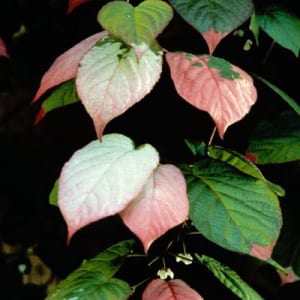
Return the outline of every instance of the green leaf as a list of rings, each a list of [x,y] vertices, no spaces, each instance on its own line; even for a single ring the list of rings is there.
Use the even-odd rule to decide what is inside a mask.
[[[199,142],[200,141],[194,141],[187,139],[185,139],[185,142],[188,147],[191,151],[194,156],[198,155],[199,153],[201,156],[205,156],[206,154],[206,145],[203,141]]]
[[[262,10],[256,13],[256,18],[259,25],[264,31],[280,45],[285,48],[291,50],[298,58],[300,47],[300,20],[297,16],[277,5],[271,5],[266,7]]]
[[[276,93],[285,101],[290,105],[290,107],[294,109],[296,113],[300,116],[300,107],[298,103],[293,99],[289,96],[283,91],[276,86],[271,83],[265,79],[257,75],[253,74],[252,74],[253,76],[261,81],[274,91]]]
[[[61,285],[61,289],[55,291],[48,296],[45,300],[74,300],[72,299],[81,300],[97,300],[101,299],[118,300],[124,300],[128,299],[131,293],[131,289],[129,285],[125,281],[118,279],[112,278],[108,278],[99,272],[90,272],[81,275],[77,280],[73,282],[69,282],[65,286]]]
[[[196,259],[205,266],[214,274],[216,278],[230,290],[241,299],[246,300],[262,300],[263,298],[250,286],[233,270],[227,266],[222,265],[220,262],[211,257],[204,255],[200,256],[197,254],[195,254]]]
[[[57,108],[58,108],[78,102],[80,100],[77,94],[74,78],[62,84],[52,92],[50,96],[44,100],[42,106],[45,111],[45,112],[49,112]]]
[[[278,119],[272,122],[268,121],[264,121],[260,122],[253,132],[249,142],[247,152],[251,153],[255,155],[257,164],[275,164],[300,160],[300,127],[299,116],[292,111],[286,111],[279,115]]]
[[[253,12],[250,19],[250,23],[249,27],[252,32],[254,36],[257,47],[259,44],[259,26],[258,21],[257,21],[255,12]]]
[[[72,299],[83,300],[114,299],[119,300],[128,298],[131,292],[130,286],[126,282],[112,277],[120,268],[129,252],[133,248],[134,242],[133,240],[126,240],[112,246],[99,254],[94,258],[83,262],[81,266],[73,272],[65,279],[61,281],[58,285],[49,295],[45,300],[53,300]]]
[[[281,212],[278,199],[275,193],[271,191],[267,183],[263,181],[248,175],[219,160],[213,160],[208,158],[200,161],[195,164],[193,170],[193,175],[187,175],[188,193],[190,201],[190,218],[195,226],[206,238],[227,249],[248,254],[258,246],[269,247],[271,251],[272,246],[277,239],[281,228],[282,222]]]
[[[58,186],[59,180],[58,178],[55,182],[53,187],[50,193],[49,198],[49,204],[53,205],[54,206],[58,206]]]
[[[98,20],[102,27],[106,29],[111,34],[115,36],[142,53],[152,44],[155,39],[164,29],[173,17],[173,11],[171,6],[164,1],[158,0],[144,0],[137,7],[133,7],[130,3],[123,1],[112,1],[103,6],[98,15]]]
[[[51,93],[49,97],[46,98],[42,104],[41,108],[35,119],[35,124],[36,124],[49,112],[55,109],[75,103],[79,101],[80,101],[79,97],[76,90],[75,81],[74,79],[67,81],[59,86]]]
[[[244,22],[251,14],[253,10],[253,5],[252,1],[246,0],[231,1],[229,0],[171,0],[169,1],[174,8],[183,18],[188,23],[201,33],[207,32],[211,30],[222,33],[228,33],[230,32]]]
[[[263,181],[268,184],[271,189],[280,196],[285,196],[285,191],[281,187],[267,180],[259,169],[250,161],[244,156],[237,152],[232,150],[223,148],[218,146],[208,146],[207,153],[208,151],[208,155],[214,159],[218,159],[234,167],[240,171],[248,175]]]

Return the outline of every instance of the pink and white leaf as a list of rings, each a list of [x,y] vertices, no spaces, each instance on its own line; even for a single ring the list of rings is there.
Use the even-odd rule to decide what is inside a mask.
[[[142,296],[142,300],[200,300],[204,299],[193,289],[186,283],[183,280],[179,279],[170,280],[168,281],[160,279],[154,279],[147,285],[144,291]]]
[[[70,14],[74,9],[83,4],[92,1],[90,0],[69,0],[68,4],[68,8],[67,13]]]
[[[176,166],[169,164],[165,165],[161,165],[157,168],[149,179],[143,190],[134,201],[131,202],[120,214],[123,221],[130,230],[142,241],[146,253],[152,243],[152,242],[164,234],[170,229],[182,223],[188,218],[189,204],[186,188],[186,182],[184,177],[180,170]]]
[[[160,77],[162,69],[162,51],[150,48],[146,51],[139,61],[137,61],[135,50],[127,46],[121,41],[108,36],[90,50],[83,58],[76,77],[76,83],[78,94],[89,115],[93,118],[94,125],[98,138],[101,139],[102,134],[107,123],[124,112],[147,95],[152,89]]]
[[[9,58],[9,56],[6,45],[2,38],[0,36],[0,56],[5,56],[3,57]]]
[[[170,68],[172,80],[179,95],[188,102],[197,108],[209,113],[216,125],[220,137],[223,138],[228,126],[242,119],[250,110],[257,98],[257,93],[251,76],[241,69],[231,64],[223,59],[207,55],[201,55],[197,56],[189,53],[172,53],[170,52],[165,55]]]
[[[84,54],[93,46],[104,36],[108,33],[106,31],[102,31],[91,36],[85,39],[68,50],[55,59],[55,60],[43,76],[41,80],[39,88],[34,97],[32,101],[33,102],[37,101],[46,91],[62,83],[71,79],[75,78],[80,61]]]
[[[140,193],[148,179],[158,164],[159,160],[159,156],[156,150],[150,145],[146,144],[136,149],[131,139],[121,134],[109,134],[102,137],[102,141],[96,140],[91,142],[87,145],[74,153],[70,159],[63,167],[60,176],[58,194],[58,205],[68,227],[68,241],[72,237],[75,232],[85,226],[93,222],[112,215],[116,214],[121,211]]]

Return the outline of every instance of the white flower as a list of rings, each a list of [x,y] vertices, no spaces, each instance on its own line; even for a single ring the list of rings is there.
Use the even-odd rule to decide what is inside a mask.
[[[158,270],[157,274],[160,278],[161,279],[163,280],[168,278],[169,276],[172,279],[174,279],[174,274],[170,268],[163,268],[159,270]]]
[[[176,262],[182,262],[186,265],[192,264],[193,260],[193,258],[191,254],[187,253],[183,254],[185,253],[178,253],[176,257]]]

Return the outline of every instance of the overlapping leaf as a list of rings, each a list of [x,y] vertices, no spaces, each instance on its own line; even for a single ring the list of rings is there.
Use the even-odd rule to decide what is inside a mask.
[[[167,25],[173,16],[173,11],[166,1],[156,0],[144,0],[137,7],[133,7],[130,3],[123,1],[112,1],[103,6],[98,15],[98,20],[101,25],[105,29],[111,34],[117,37],[134,48],[138,57],[140,58],[144,52],[148,49],[155,39],[163,30]]]
[[[35,121],[35,125],[36,124],[49,112],[55,109],[68,105],[75,103],[81,100],[78,97],[74,80],[70,80],[62,84],[51,93],[49,97],[46,98],[43,102],[40,110],[36,117]]]
[[[299,116],[293,111],[286,111],[279,115],[278,119],[272,122],[268,121],[262,121],[254,130],[250,139],[247,152],[255,155],[257,165],[258,164],[262,164],[283,163],[300,160],[300,127]]]
[[[149,179],[143,190],[135,200],[130,203],[120,215],[125,224],[135,233],[143,243],[145,252],[147,252],[152,242],[169,230],[183,222],[188,218],[189,206],[189,202],[187,196],[185,179],[179,169],[172,165],[160,165]]]
[[[113,299],[117,300],[126,299],[130,296],[131,292],[130,286],[126,282],[116,278],[112,278],[122,265],[127,255],[128,255],[134,244],[133,240],[126,240],[112,246],[99,254],[95,257],[85,262],[65,279],[60,282],[50,294],[45,298],[48,300],[74,299],[81,300],[89,299],[90,300],[102,298]]]
[[[160,279],[155,279],[150,282],[145,289],[142,296],[142,300],[200,300],[204,299],[193,289],[186,283],[180,279],[171,280],[167,281]]]
[[[33,102],[37,101],[46,91],[54,87],[59,85],[64,82],[75,78],[78,66],[83,55],[104,36],[108,33],[104,31],[103,32],[97,33],[85,39],[68,50],[58,57],[53,63],[47,71],[43,76],[38,90],[35,95],[32,101]]]
[[[221,58],[205,55],[198,56],[187,53],[172,53],[170,52],[165,55],[171,71],[171,75],[177,91],[181,97],[194,106],[209,113],[213,119],[217,127],[219,135],[223,138],[226,129],[232,124],[242,119],[249,111],[252,105],[256,102],[257,96],[256,88],[254,87],[252,78],[244,71]]]
[[[236,272],[228,267],[223,265],[218,261],[211,257],[204,255],[200,256],[197,254],[195,254],[197,260],[207,267],[216,277],[216,278],[242,300],[262,300],[263,298],[251,287],[244,281],[241,278]]]
[[[128,138],[119,134],[110,134],[103,137],[102,141],[96,140],[91,142],[81,149],[75,152],[71,158],[64,166],[61,173],[59,181],[58,200],[58,205],[67,224],[68,228],[68,239],[70,239],[76,231],[90,223],[115,214],[123,210],[142,190],[149,177],[157,166],[159,161],[158,153],[151,145],[147,144],[135,149],[133,142]]]
[[[299,58],[300,42],[300,34],[299,36],[300,28],[300,20],[297,16],[290,12],[277,5],[271,5],[266,7],[262,10],[258,11],[255,16],[255,20],[259,25],[259,27],[275,40],[281,46],[290,50]]]
[[[162,69],[162,53],[156,43],[145,52],[141,59],[137,61],[134,50],[119,40],[107,35],[83,57],[77,74],[76,81],[77,90],[80,98],[87,111],[93,120],[95,128],[98,138],[101,138],[104,129],[107,123],[114,118],[120,115],[150,92],[160,77]]]
[[[174,8],[183,18],[187,22],[202,34],[208,45],[209,51],[211,55],[222,38],[229,34],[233,30],[246,21],[250,16],[253,11],[254,6],[252,0],[240,0],[236,1],[224,0],[170,0],[170,2]]]
[[[207,151],[209,156],[215,159],[218,159],[234,167],[240,171],[250,176],[266,182],[273,191],[279,196],[285,196],[285,191],[281,187],[267,180],[259,169],[250,161],[244,156],[240,154],[235,151],[217,146],[208,146]]]
[[[190,201],[190,218],[197,229],[210,240],[225,248],[235,251],[246,253],[264,259],[269,259],[271,255],[274,244],[278,238],[282,223],[282,219],[281,212],[277,196],[273,192],[266,183],[254,177],[249,176],[228,165],[221,161],[208,159],[202,159],[190,170],[190,174],[186,173],[188,185],[188,193]],[[259,249],[264,251],[256,251]]]

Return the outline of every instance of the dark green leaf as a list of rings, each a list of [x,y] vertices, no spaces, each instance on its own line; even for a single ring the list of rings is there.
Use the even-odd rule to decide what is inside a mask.
[[[300,127],[299,116],[292,111],[282,113],[274,122],[264,121],[260,122],[255,130],[254,130],[249,142],[247,152],[255,154],[257,164],[276,164],[300,160]]]
[[[281,212],[277,196],[270,189],[267,183],[254,177],[248,175],[221,161],[209,159],[204,159],[195,164],[193,171],[193,175],[187,175],[188,193],[190,201],[190,217],[194,225],[206,238],[227,249],[249,254],[254,246],[270,247],[278,238],[282,223]]]
[[[209,269],[216,277],[223,284],[236,295],[240,298],[244,300],[262,300],[263,298],[251,287],[244,281],[241,278],[236,272],[228,267],[223,265],[218,261],[213,258],[204,255],[200,256],[197,254],[195,254],[197,260]]]
[[[203,141],[201,142],[194,141],[187,139],[185,139],[185,142],[188,147],[191,151],[194,156],[198,155],[199,153],[202,157],[203,156],[206,154],[206,145]]]
[[[285,191],[281,187],[267,180],[258,168],[244,156],[237,152],[232,150],[223,148],[218,146],[208,146],[208,155],[214,159],[218,159],[232,166],[242,172],[248,175],[263,181],[267,183],[272,190],[280,196],[285,196]]]
[[[225,0],[170,0],[171,4],[178,13],[192,26],[201,33],[211,31],[223,33],[228,33],[230,32],[248,19],[253,11],[253,5],[252,1],[246,0],[239,0],[235,1]]]
[[[112,277],[120,268],[132,248],[134,244],[134,240],[126,240],[112,246],[99,254],[94,258],[83,262],[81,266],[69,275],[66,279],[62,280],[54,290],[50,294],[47,298],[47,300],[77,299],[79,300],[114,299],[119,300],[128,298],[131,292],[129,285],[125,282],[121,280],[113,278]]]
[[[60,288],[58,288],[47,297],[46,300],[88,300],[97,300],[101,299],[114,300],[124,300],[128,299],[131,293],[131,289],[127,282],[118,279],[112,278],[108,278],[99,272],[92,272],[82,274],[76,281],[69,282],[66,284],[60,284]]]
[[[256,18],[258,23],[260,27],[280,45],[285,48],[291,50],[297,57],[299,56],[300,42],[300,19],[295,15],[285,10],[281,7],[277,5],[271,5],[266,7],[262,10],[256,13]]]

